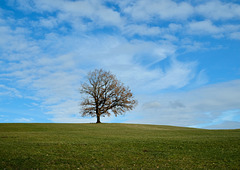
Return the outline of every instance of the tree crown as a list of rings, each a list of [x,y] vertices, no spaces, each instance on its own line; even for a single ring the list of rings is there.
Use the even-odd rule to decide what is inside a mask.
[[[105,71],[101,69],[96,69],[93,71],[89,72],[87,77],[87,81],[81,85],[80,92],[84,96],[82,101],[80,105],[82,106],[82,116],[87,116],[87,115],[100,117],[101,115],[105,115],[110,116],[112,112],[115,116],[120,115],[129,110],[131,110],[136,106],[137,102],[134,98],[131,90],[118,80],[115,75],[114,75],[109,71]]]

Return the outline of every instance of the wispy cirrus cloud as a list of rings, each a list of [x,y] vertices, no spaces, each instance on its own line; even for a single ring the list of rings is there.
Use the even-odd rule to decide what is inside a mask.
[[[4,96],[15,97],[22,98],[22,96],[18,90],[14,88],[8,87],[6,85],[0,84],[0,96]]]

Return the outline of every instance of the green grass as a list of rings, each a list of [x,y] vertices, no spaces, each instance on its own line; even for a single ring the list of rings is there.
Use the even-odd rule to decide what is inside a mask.
[[[240,130],[206,130],[166,126],[144,125],[116,124],[0,124],[0,169],[105,169],[141,169],[139,168],[148,169],[222,169],[240,169]]]

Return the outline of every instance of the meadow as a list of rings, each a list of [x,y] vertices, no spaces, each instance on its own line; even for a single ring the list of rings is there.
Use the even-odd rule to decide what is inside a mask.
[[[168,126],[150,125],[122,124],[36,124],[29,123],[25,124],[0,124],[0,169],[142,169],[232,169],[240,169],[240,130],[208,130]]]

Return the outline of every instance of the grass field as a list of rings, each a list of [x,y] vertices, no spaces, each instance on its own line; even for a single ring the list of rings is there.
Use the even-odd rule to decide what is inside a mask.
[[[166,126],[118,124],[0,124],[0,169],[105,169],[141,169],[139,168],[148,169],[235,169],[240,169],[240,130],[206,130]]]

